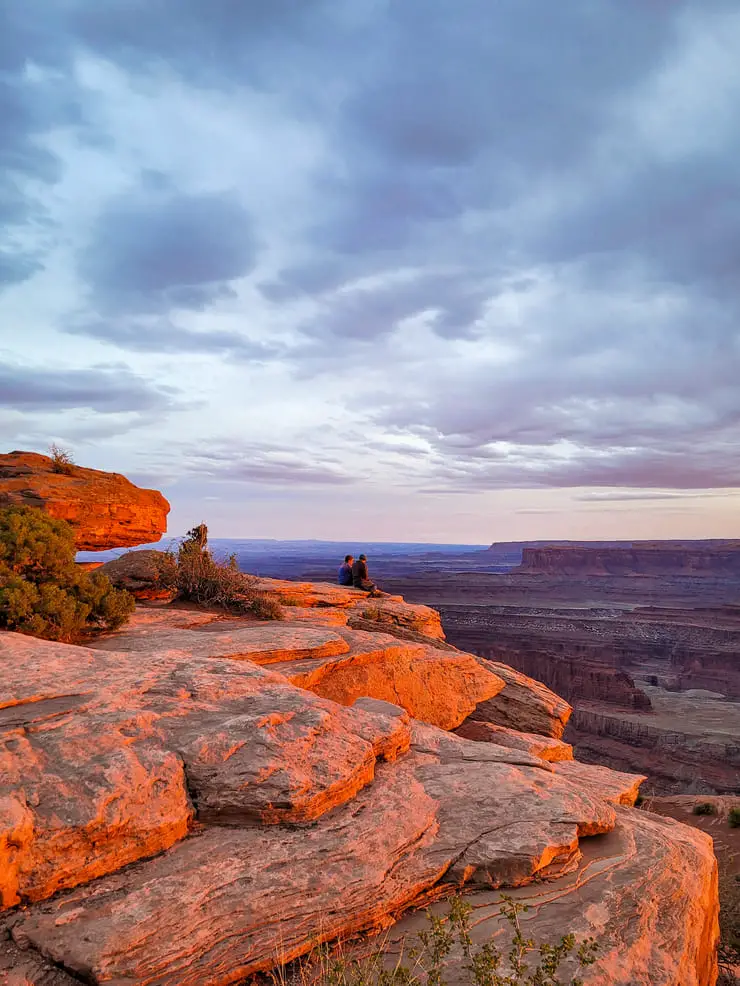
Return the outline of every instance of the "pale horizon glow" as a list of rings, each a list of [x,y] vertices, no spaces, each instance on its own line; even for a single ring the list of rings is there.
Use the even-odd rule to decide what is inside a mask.
[[[0,45],[0,448],[46,452],[52,441],[72,450],[78,464],[124,473],[137,484],[161,489],[173,505],[169,529],[176,534],[205,519],[213,536],[486,544],[499,540],[630,540],[740,537],[740,197],[738,103],[740,96],[740,11],[732,0],[580,0],[558,5],[548,0],[406,0],[402,3],[323,0],[212,0],[50,0],[41,19],[27,0],[6,0]]]

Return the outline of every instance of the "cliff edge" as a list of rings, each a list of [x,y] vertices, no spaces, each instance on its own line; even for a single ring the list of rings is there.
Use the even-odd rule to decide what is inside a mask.
[[[0,455],[0,506],[19,505],[41,509],[54,518],[68,521],[74,530],[77,550],[95,550],[124,547],[157,541],[165,531],[170,504],[158,491],[138,488],[122,475],[71,465],[68,473],[56,471],[52,458],[36,453],[16,451]]]
[[[316,943],[390,927],[410,908],[456,891],[467,894],[493,936],[500,930],[500,892],[507,889],[532,904],[525,931],[543,941],[570,931],[599,939],[598,961],[584,973],[587,986],[713,986],[716,977],[717,871],[710,838],[681,824],[632,809],[642,777],[578,763],[561,737],[571,707],[547,688],[508,666],[467,655],[446,643],[431,609],[336,586],[261,580],[260,590],[283,600],[289,620],[270,622],[183,607],[140,608],[127,628],[83,648],[0,632],[0,913],[0,980],[34,986],[122,983],[132,986],[222,986],[308,953]],[[395,926],[390,941],[402,933],[409,916]]]

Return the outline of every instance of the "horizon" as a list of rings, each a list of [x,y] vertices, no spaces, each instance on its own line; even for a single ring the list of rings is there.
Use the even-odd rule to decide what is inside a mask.
[[[464,545],[537,540],[691,540],[740,538],[740,247],[737,102],[740,97],[740,10],[729,0],[611,0],[554,5],[543,0],[464,0],[453,8],[439,0],[273,3],[96,2],[51,3],[41,22],[25,0],[7,0],[0,48],[0,215],[0,444],[45,453],[52,442],[71,450],[78,465],[122,473],[138,485],[160,489],[172,504],[170,527],[186,530],[204,518],[213,537]]]

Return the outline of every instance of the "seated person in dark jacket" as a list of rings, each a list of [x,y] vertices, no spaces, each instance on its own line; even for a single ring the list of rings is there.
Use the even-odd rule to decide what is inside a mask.
[[[339,569],[338,576],[338,584],[345,586],[352,586],[353,584],[352,565],[354,560],[353,555],[349,554],[345,556],[344,562]]]
[[[366,556],[365,554],[360,554],[358,559],[352,564],[352,583],[354,587],[362,589],[368,592],[372,592],[376,590],[375,584],[370,580],[368,570]]]

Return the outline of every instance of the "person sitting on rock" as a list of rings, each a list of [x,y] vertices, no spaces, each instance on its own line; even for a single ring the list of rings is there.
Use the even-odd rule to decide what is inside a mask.
[[[358,588],[370,593],[374,593],[378,591],[375,584],[369,577],[366,555],[363,552],[352,565],[352,583],[355,588]]]
[[[353,580],[352,567],[354,559],[352,555],[349,554],[344,557],[344,563],[340,566],[338,574],[338,584],[345,586],[353,586]]]

